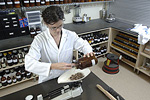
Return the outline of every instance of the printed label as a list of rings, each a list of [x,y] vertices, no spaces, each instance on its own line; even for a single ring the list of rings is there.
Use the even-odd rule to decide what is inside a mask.
[[[16,1],[13,3],[17,4],[20,4],[20,1]]]
[[[5,2],[0,2],[0,5],[5,5]]]
[[[24,3],[29,3],[29,1],[24,1]]]
[[[95,64],[95,60],[93,60],[95,59],[91,60],[92,64],[93,67]]]
[[[7,4],[14,4],[11,2],[7,2]]]
[[[35,32],[30,32],[30,34],[35,34]]]

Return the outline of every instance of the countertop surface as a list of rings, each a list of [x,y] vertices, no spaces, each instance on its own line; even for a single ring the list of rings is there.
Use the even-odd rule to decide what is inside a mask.
[[[65,24],[64,27],[65,28],[69,30],[74,31],[78,34],[84,33],[97,30],[103,29],[107,29],[111,27],[119,30],[125,32],[132,34],[137,35],[137,33],[133,32],[130,31],[131,28],[133,28],[133,24],[126,23],[118,20],[114,21],[116,22],[110,23],[109,23],[103,20],[99,19],[94,19],[96,20],[92,20],[86,23],[81,23],[73,24],[75,23]],[[8,39],[0,40],[0,51],[13,48],[22,46],[26,45],[30,45],[33,40],[30,36],[31,35],[25,35],[27,36],[22,36]]]
[[[82,86],[83,92],[80,96],[73,98],[69,99],[72,100],[110,100],[95,86],[98,84],[100,85],[107,90],[108,90],[111,88],[106,84],[93,73],[91,72],[86,78],[82,80]],[[36,100],[37,95],[42,94],[43,96],[47,94],[47,93],[60,87],[65,85],[67,84],[59,84],[57,83],[57,79],[52,79],[54,80],[50,80],[36,85],[30,87],[13,93],[2,97],[1,96],[0,100],[25,100],[25,97],[28,95],[33,95],[34,99],[32,100]],[[117,92],[113,91],[119,96],[120,96],[120,100],[124,100],[123,99]],[[47,99],[49,98],[45,99],[43,100],[49,100]]]

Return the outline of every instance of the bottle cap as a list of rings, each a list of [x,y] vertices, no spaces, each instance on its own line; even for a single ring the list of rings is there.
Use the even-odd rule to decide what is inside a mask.
[[[32,100],[33,99],[33,95],[30,95],[26,96],[25,100]]]

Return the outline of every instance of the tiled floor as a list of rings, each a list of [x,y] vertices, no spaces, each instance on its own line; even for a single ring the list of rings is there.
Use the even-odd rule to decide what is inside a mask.
[[[97,65],[90,68],[93,72],[107,84],[111,87],[121,95],[127,100],[150,100],[150,78],[145,75],[141,73],[138,76],[133,70],[133,68],[125,64],[120,62],[120,66],[119,68],[120,70],[118,74],[111,75],[104,72],[102,70],[103,62],[107,59],[105,58],[99,58],[99,63]],[[6,89],[0,90],[0,97],[7,94],[11,93],[15,91],[17,91],[30,86],[37,84],[37,80],[36,82],[30,81],[23,83],[19,85],[14,86]]]

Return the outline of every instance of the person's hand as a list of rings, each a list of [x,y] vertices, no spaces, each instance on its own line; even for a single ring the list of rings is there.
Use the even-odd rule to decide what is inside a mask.
[[[63,63],[52,63],[51,65],[51,69],[53,69],[64,70],[71,69],[72,68],[72,64],[70,64],[62,62]]]
[[[87,57],[85,56],[89,57],[95,55],[94,52],[91,52],[86,54],[82,57]]]

